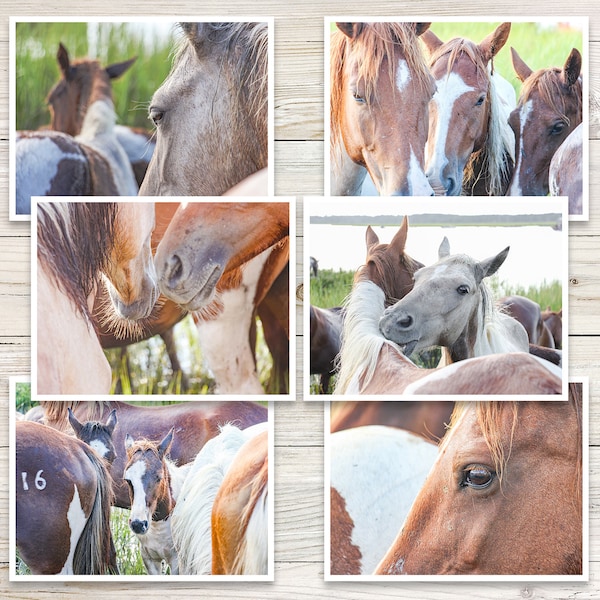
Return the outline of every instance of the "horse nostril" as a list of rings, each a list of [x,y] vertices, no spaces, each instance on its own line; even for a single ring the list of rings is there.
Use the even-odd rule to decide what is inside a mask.
[[[130,526],[133,532],[137,534],[141,534],[145,533],[148,529],[148,521],[146,520],[140,521],[142,520],[135,520],[131,521]]]
[[[168,279],[170,287],[175,287],[182,277],[183,275],[183,263],[179,255],[175,254],[169,258],[168,263],[169,275]]]
[[[398,324],[403,328],[407,328],[411,327],[413,323],[413,319],[410,315],[406,315],[398,320]]]

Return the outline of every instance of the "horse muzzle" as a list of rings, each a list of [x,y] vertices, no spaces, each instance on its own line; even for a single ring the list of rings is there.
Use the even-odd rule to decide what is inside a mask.
[[[149,528],[149,522],[146,520],[142,520],[137,519],[133,520],[130,520],[130,527],[135,534],[142,535],[147,533]]]

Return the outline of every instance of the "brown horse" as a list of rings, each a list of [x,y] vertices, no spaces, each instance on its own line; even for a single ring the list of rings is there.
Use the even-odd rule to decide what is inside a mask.
[[[558,349],[562,349],[562,309],[559,311],[552,311],[549,305],[542,313],[542,318],[546,326],[549,330],[554,340],[555,347]]]
[[[443,368],[420,369],[405,356],[400,346],[384,337],[380,330],[380,320],[390,302],[389,298],[402,298],[406,292],[399,288],[399,276],[405,268],[397,266],[404,260],[404,243],[378,245],[367,228],[367,262],[356,272],[352,291],[346,304],[339,371],[334,394],[341,394],[376,398],[382,394],[407,396],[427,394],[449,396],[460,396],[466,394],[482,394],[512,396],[524,395],[529,397],[563,393],[561,371],[549,363],[522,352],[486,355],[459,361]],[[401,229],[406,240],[407,221]]]
[[[188,402],[156,406],[146,406],[117,401],[100,402],[82,401],[74,402],[55,401],[42,403],[45,413],[45,424],[63,430],[68,428],[67,407],[72,405],[74,414],[81,420],[105,421],[112,410],[116,409],[119,416],[119,426],[113,431],[113,443],[117,449],[125,448],[125,434],[129,433],[134,439],[162,440],[167,434],[171,427],[175,428],[176,435],[170,450],[170,457],[180,465],[191,462],[208,440],[218,435],[221,426],[227,423],[232,423],[244,429],[250,426],[267,421],[268,413],[267,408],[252,402],[210,402],[206,401]],[[128,489],[122,479],[125,462],[124,452],[119,452],[110,470],[114,480],[115,505],[127,509],[130,505]]]
[[[335,361],[340,349],[343,314],[343,308],[337,307],[328,309],[310,305],[310,374],[320,374],[319,393],[328,393],[331,378],[335,371]]]
[[[416,499],[396,539],[374,572],[381,575],[574,575],[582,573],[583,535],[582,506],[582,415],[584,410],[581,384],[569,383],[569,402],[467,402],[456,406],[450,429],[440,446],[438,458]]]
[[[512,295],[498,299],[498,304],[504,312],[514,318],[521,323],[526,330],[530,343],[550,348],[555,348],[554,340],[542,317],[542,313],[540,305],[526,297],[518,295]]]
[[[116,409],[113,409],[109,414],[105,423],[94,421],[79,422],[69,406],[68,411],[68,416],[69,422],[77,438],[91,447],[96,451],[98,455],[106,461],[108,465],[112,465],[117,455],[113,440],[113,435],[114,429],[117,423]]]
[[[425,142],[427,138],[428,104],[436,88],[426,66],[417,38],[429,28],[430,23],[336,23],[337,29],[330,37],[330,63],[331,195],[358,195],[367,171],[381,195],[433,195],[433,191],[425,176],[423,168]]]
[[[109,299],[105,309],[110,318],[130,322],[147,317],[151,312],[158,295],[155,271],[150,248],[150,235],[154,225],[154,204],[142,202],[41,202],[37,204],[35,239],[37,246],[37,260],[34,264],[37,278],[37,295],[35,351],[37,355],[37,379],[32,382],[34,392],[40,394],[107,394],[110,389],[110,368],[99,343],[91,308],[95,294],[103,286]]]
[[[515,133],[516,149],[516,164],[511,183],[507,194],[513,196],[547,195],[549,190],[549,166],[553,155],[566,138],[582,121],[582,83],[581,74],[582,58],[580,52],[575,48],[571,51],[562,68],[552,67],[533,71],[521,58],[515,50],[511,48],[513,66],[518,77],[523,83],[517,107],[510,115],[509,123]]]
[[[435,189],[440,189],[447,195],[504,195],[510,181],[514,160],[514,137],[507,123],[508,116],[517,103],[512,85],[493,70],[493,59],[506,43],[511,27],[511,23],[503,23],[479,44],[464,38],[456,38],[444,43],[429,29],[421,38],[430,52],[430,67],[437,89],[430,104],[429,130],[426,155],[426,174]]]
[[[118,573],[110,529],[111,480],[104,462],[89,446],[77,439],[40,424],[23,421],[16,424],[16,545],[22,559],[34,574],[89,575]]]

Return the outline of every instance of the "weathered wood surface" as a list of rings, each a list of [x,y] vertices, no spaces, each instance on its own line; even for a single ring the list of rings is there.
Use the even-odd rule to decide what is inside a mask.
[[[129,0],[85,4],[74,0],[41,3],[24,0],[18,4],[1,0],[0,47],[0,339],[0,459],[0,471],[5,474],[0,483],[0,597],[34,599],[59,598],[164,598],[165,593],[181,598],[254,598],[258,599],[335,598],[354,600],[369,598],[402,598],[440,600],[471,598],[481,600],[528,598],[549,599],[594,599],[600,597],[600,267],[600,132],[600,116],[594,113],[590,130],[590,222],[571,224],[569,274],[571,375],[589,375],[591,394],[590,427],[590,581],[586,583],[419,584],[327,583],[323,581],[323,405],[301,402],[301,313],[297,308],[298,358],[298,401],[276,405],[275,470],[275,582],[271,584],[204,584],[92,583],[86,584],[10,583],[8,579],[8,376],[30,372],[30,229],[27,223],[8,223],[8,16],[13,14],[38,16],[75,15],[139,16],[143,5],[143,15],[253,15],[275,16],[275,188],[277,195],[322,195],[324,178],[323,17],[331,15],[370,15],[503,16],[590,15],[590,73],[593,107],[597,107],[600,94],[600,24],[596,0],[575,0],[568,5],[552,0],[482,2],[477,5],[427,0],[401,3],[387,0],[369,4],[355,0],[305,1],[290,4],[275,0],[258,0],[252,4],[241,0],[195,2],[180,0],[167,4],[149,0],[143,4]],[[298,278],[301,274],[302,202],[298,205]]]

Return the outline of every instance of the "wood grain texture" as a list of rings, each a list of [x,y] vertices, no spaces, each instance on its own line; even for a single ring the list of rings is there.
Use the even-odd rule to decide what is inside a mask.
[[[590,376],[591,405],[590,414],[590,581],[586,583],[419,584],[331,583],[323,582],[323,406],[318,402],[301,402],[301,359],[302,325],[299,302],[297,307],[298,369],[298,401],[278,404],[275,409],[275,583],[267,584],[121,583],[9,583],[8,578],[8,483],[5,475],[0,483],[0,597],[32,599],[67,598],[163,598],[167,595],[180,598],[243,598],[288,600],[306,598],[362,600],[368,598],[509,600],[523,598],[592,600],[600,596],[600,237],[600,113],[593,114],[590,129],[590,222],[571,224],[569,270],[571,375]],[[590,15],[590,83],[592,108],[598,108],[600,95],[600,22],[596,0],[574,0],[567,5],[556,0],[505,0],[502,4],[485,0],[477,4],[432,1],[379,1],[368,4],[354,0],[308,0],[292,4],[274,0],[258,0],[252,4],[242,0],[194,2],[190,0],[175,0],[169,4],[150,0],[143,3],[144,15],[275,15],[275,190],[278,195],[322,195],[324,178],[323,17],[331,15],[369,15],[502,16]],[[30,224],[8,223],[8,16],[12,14],[39,16],[74,15],[139,16],[140,2],[125,0],[83,4],[78,0],[42,3],[23,0],[18,4],[0,0],[0,245],[0,424],[0,470],[8,473],[8,376],[30,372]],[[302,274],[302,201],[298,202],[298,278]]]

